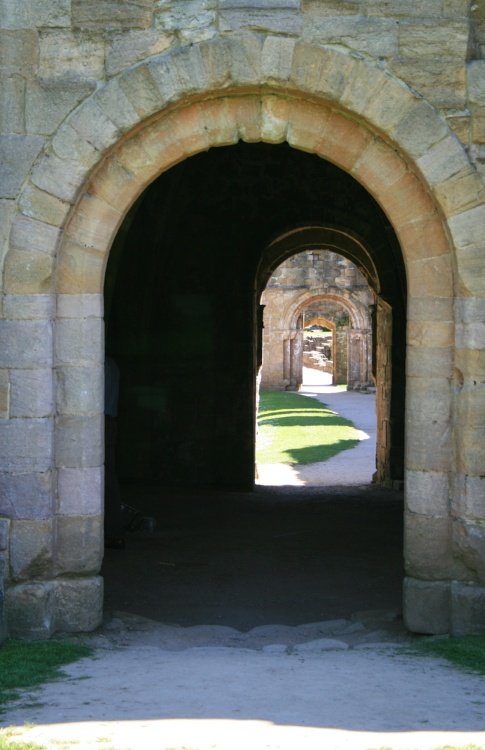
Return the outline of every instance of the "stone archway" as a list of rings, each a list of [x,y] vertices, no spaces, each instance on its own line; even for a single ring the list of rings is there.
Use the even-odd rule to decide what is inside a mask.
[[[461,487],[466,485],[468,504],[477,500],[480,453],[467,450],[477,442],[478,426],[472,416],[478,393],[468,384],[474,369],[473,343],[466,333],[460,338],[454,391],[450,386],[454,352],[453,296],[456,288],[461,298],[456,310],[461,331],[474,321],[474,308],[466,298],[481,293],[479,228],[484,215],[471,167],[463,150],[434,109],[388,73],[346,53],[278,37],[235,37],[212,41],[154,58],[121,74],[83,103],[57,131],[50,150],[39,159],[20,199],[4,269],[5,335],[30,368],[52,369],[57,395],[57,417],[36,417],[8,428],[12,446],[24,441],[43,476],[46,511],[41,519],[12,521],[13,578],[7,597],[12,633],[47,635],[56,629],[73,630],[95,628],[101,614],[102,588],[97,573],[101,561],[102,387],[103,335],[102,312],[103,276],[111,242],[128,208],[158,174],[193,154],[212,147],[244,141],[284,142],[333,162],[354,176],[381,205],[393,225],[401,246],[408,280],[407,415],[407,503],[405,616],[410,629],[432,632],[473,628],[483,609],[476,557],[471,540],[476,527],[468,520]],[[8,454],[13,495],[19,492],[14,455]],[[46,198],[31,212],[27,196],[40,190]],[[35,321],[22,321],[21,302],[38,312]],[[451,542],[450,492],[456,540]],[[33,562],[44,559],[40,581]],[[450,491],[450,465],[456,474]]]

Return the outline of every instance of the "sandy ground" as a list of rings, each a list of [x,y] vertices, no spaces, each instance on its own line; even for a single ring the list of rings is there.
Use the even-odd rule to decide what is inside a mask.
[[[462,672],[440,660],[418,656],[409,651],[417,638],[405,632],[397,609],[360,612],[342,618],[308,623],[287,619],[292,624],[265,624],[249,629],[219,624],[181,626],[122,611],[110,613],[100,631],[77,638],[93,647],[95,656],[65,667],[65,678],[22,694],[1,716],[1,725],[12,739],[35,741],[51,749],[76,748],[107,750],[362,750],[393,748],[397,750],[424,750],[451,745],[461,747],[472,743],[485,749],[485,679]],[[375,431],[374,398],[369,394],[340,392],[322,385],[305,390],[351,420],[361,429],[363,438],[359,446],[318,467],[295,467],[289,475],[273,470],[260,483],[314,487],[323,484],[369,484],[373,472]],[[210,615],[207,605],[194,599],[203,588],[198,578],[189,579],[190,567],[180,567],[187,602],[176,603],[179,615],[192,605],[191,617]],[[129,589],[128,575],[137,574],[136,560],[113,551],[106,559],[105,581],[117,580]],[[227,622],[243,623],[255,618],[253,608],[233,614],[226,602]],[[372,576],[358,584],[362,589],[371,583],[375,595],[381,585],[388,601],[387,580],[376,582]],[[199,554],[194,556],[193,575],[210,564]],[[337,551],[329,551],[335,568],[330,577],[345,566]],[[321,579],[331,612],[333,589]],[[358,507],[348,499],[341,513],[357,513]],[[288,582],[289,592],[305,593],[297,584]],[[284,542],[288,535],[286,528],[273,530]],[[271,607],[266,592],[266,612],[275,615],[279,608]],[[124,594],[113,586],[112,602]],[[377,542],[370,552],[386,554]],[[134,554],[136,544],[146,544],[142,538],[130,542]],[[164,555],[171,554],[166,536]],[[345,581],[333,582],[340,592]],[[283,561],[278,558],[278,568],[285,570]],[[295,600],[292,609],[303,611]],[[178,569],[158,566],[164,572]],[[269,578],[273,593],[276,579]],[[165,582],[158,590],[169,591]],[[198,537],[189,536],[192,546]]]
[[[34,741],[59,750],[66,747],[159,750],[368,750],[376,748],[425,749],[448,745],[462,746],[472,743],[485,748],[485,679],[460,672],[438,660],[410,655],[405,637],[382,612],[376,619],[315,623],[297,628],[268,626],[243,634],[231,628],[212,627],[178,628],[120,614],[108,623],[104,630],[88,639],[96,648],[94,658],[84,659],[66,668],[66,678],[25,694],[7,710],[2,723],[15,731],[13,738]]]

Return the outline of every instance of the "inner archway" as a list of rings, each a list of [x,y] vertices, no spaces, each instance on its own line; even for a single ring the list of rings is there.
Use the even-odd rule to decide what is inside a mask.
[[[282,231],[295,224],[317,227],[324,218],[333,226],[347,220],[351,232],[367,231],[367,245],[391,231],[385,215],[365,190],[346,173],[327,162],[284,145],[242,144],[197,155],[161,175],[141,196],[119,232],[112,249],[106,275],[106,345],[121,369],[118,463],[125,501],[156,518],[165,542],[175,518],[179,528],[192,527],[195,503],[199,535],[210,541],[229,513],[231,524],[246,529],[248,513],[258,525],[256,510],[268,518],[268,498],[248,497],[241,505],[241,494],[253,489],[255,381],[261,332],[257,308],[259,284]],[[109,606],[122,580],[124,597],[134,597],[130,606],[135,607],[141,585],[153,608],[143,613],[173,619],[198,615],[177,614],[162,596],[157,606],[148,592],[150,580],[155,591],[168,588],[154,565],[143,564],[151,573],[130,594],[128,582],[134,575],[124,568],[126,558],[135,572],[142,563],[130,556],[139,542],[130,537],[123,561],[107,556],[105,571]],[[319,577],[330,566],[320,558],[331,548],[316,553],[315,564],[306,585],[314,593],[300,613],[290,612],[287,617],[305,620],[339,614],[350,615],[350,591],[340,578],[342,598],[333,590],[334,605],[326,613],[317,594]],[[275,617],[275,608],[261,609],[257,583],[261,576],[254,569],[251,582],[253,603],[246,606],[243,620],[232,620],[224,596],[212,617],[223,618],[223,624],[260,623]],[[403,273],[393,256],[398,328],[402,343],[404,319],[400,302],[405,296],[397,281]],[[393,605],[400,600],[401,543],[397,544],[393,565]],[[270,565],[276,590],[282,574],[286,580],[284,601],[291,599],[291,575],[276,563]],[[285,523],[292,508],[287,501],[279,508],[273,497],[272,524]],[[304,521],[305,513],[297,522],[317,529],[323,522],[324,508],[318,507],[319,521]],[[142,541],[142,556],[148,548],[156,549],[157,534]],[[398,529],[402,510],[398,500],[388,504],[395,509],[394,521]],[[351,498],[347,510],[361,526],[362,519]],[[369,608],[382,605],[382,590],[366,602]],[[361,542],[361,549],[375,549],[371,534]],[[238,582],[234,578],[231,596],[237,598]],[[307,185],[296,198],[295,185]],[[386,252],[395,256],[396,240]],[[278,602],[280,620],[286,605]],[[221,511],[221,492],[224,496],[225,512]],[[215,597],[206,587],[206,598]],[[205,606],[199,615],[208,617]]]

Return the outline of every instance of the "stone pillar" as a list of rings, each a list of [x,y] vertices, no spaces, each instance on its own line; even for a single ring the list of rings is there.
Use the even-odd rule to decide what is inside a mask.
[[[9,529],[10,519],[0,518],[0,645],[5,640],[7,633],[7,626],[4,602],[5,598],[5,580],[7,572],[7,564]]]
[[[335,332],[335,350],[333,354],[335,365],[335,383],[336,385],[348,383],[349,361],[348,351],[349,349],[349,344],[348,327],[344,327],[342,328],[337,328]]]
[[[57,322],[39,315],[54,312],[54,298],[40,295],[30,304],[24,297],[21,309],[39,313],[38,319],[1,321],[0,326],[8,345],[0,348],[1,367],[9,367],[8,419],[0,419],[1,444],[0,513],[10,518],[8,566],[6,601],[8,633],[11,637],[47,638],[57,630],[67,631],[90,630],[99,624],[102,612],[102,582],[98,575],[103,554],[102,491],[103,437],[103,332],[100,297],[96,296],[59,295],[57,302]],[[10,300],[11,310],[15,309],[15,300]]]

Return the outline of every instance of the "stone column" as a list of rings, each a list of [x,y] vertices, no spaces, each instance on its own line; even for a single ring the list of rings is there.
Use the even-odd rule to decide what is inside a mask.
[[[335,332],[335,350],[333,353],[334,361],[336,362],[335,369],[335,385],[348,383],[349,361],[348,353],[349,345],[348,327],[343,328],[337,328]]]

